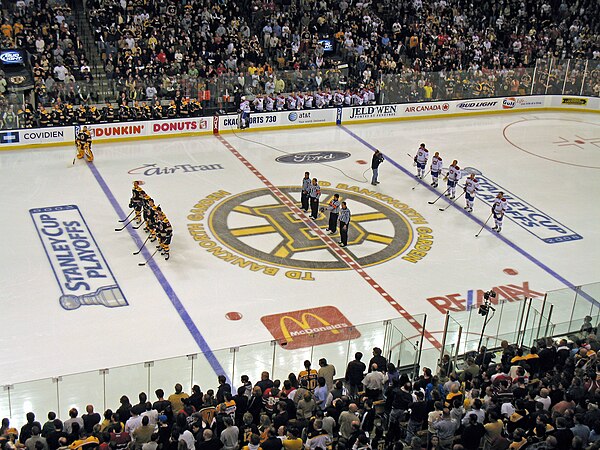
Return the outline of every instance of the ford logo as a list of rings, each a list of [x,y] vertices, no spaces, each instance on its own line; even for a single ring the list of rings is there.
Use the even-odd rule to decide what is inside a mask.
[[[20,53],[15,51],[6,51],[0,54],[0,60],[4,63],[9,64],[22,63],[23,59]]]
[[[277,162],[288,164],[308,164],[330,162],[342,160],[351,156],[351,154],[346,152],[330,151],[318,151],[316,152],[306,152],[289,154],[276,158]]]
[[[290,112],[288,116],[288,119],[293,122],[294,121],[296,121],[298,117],[298,114],[295,112]]]

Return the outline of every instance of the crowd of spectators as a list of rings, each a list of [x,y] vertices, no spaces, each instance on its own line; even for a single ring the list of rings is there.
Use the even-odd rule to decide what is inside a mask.
[[[365,89],[374,92],[377,101],[386,103],[482,97],[498,95],[551,94],[562,93],[600,96],[600,21],[597,14],[589,14],[597,8],[597,0],[544,0],[536,3],[514,0],[471,2],[464,0],[358,1],[304,0],[220,0],[216,2],[205,0],[89,0],[85,2],[58,0],[20,0],[2,10],[1,45],[29,49],[35,81],[35,108],[60,103],[92,105],[103,98],[131,107],[136,103],[174,100],[178,91],[207,107],[236,108],[241,96],[276,95],[297,92],[350,91],[351,96]],[[100,96],[75,22],[72,8],[84,8],[109,84]],[[17,113],[15,104],[0,98],[1,116],[8,114],[3,126],[8,129]],[[5,90],[0,80],[0,96]]]
[[[145,450],[318,450],[422,449],[461,450],[540,449],[575,450],[600,448],[600,367],[597,359],[600,343],[590,326],[584,327],[576,340],[540,340],[537,347],[526,349],[503,343],[498,351],[488,352],[486,348],[466,357],[459,370],[447,355],[435,370],[426,367],[411,380],[383,356],[379,348],[373,348],[373,356],[366,365],[359,351],[338,378],[335,367],[320,358],[318,371],[306,360],[298,374],[290,373],[286,380],[271,380],[268,371],[253,383],[246,375],[241,376],[238,387],[233,388],[223,374],[218,377],[216,388],[204,391],[195,384],[187,394],[181,384],[176,384],[173,393],[167,397],[162,389],[155,390],[156,399],[152,403],[144,392],[139,394],[139,402],[133,406],[127,396],[121,396],[119,408],[106,410],[102,416],[89,404],[81,418],[76,408],[69,409],[68,419],[61,421],[54,412],[48,412],[48,421],[41,425],[30,412],[20,432],[4,418],[0,430],[1,449],[52,450],[86,448]]]
[[[525,93],[533,75],[531,68],[537,59],[553,57],[559,60],[600,58],[598,43],[600,24],[597,16],[588,12],[597,6],[595,0],[525,2],[517,0],[471,3],[465,0],[357,1],[300,0],[296,1],[248,0],[242,2],[194,0],[175,2],[156,0],[123,3],[115,0],[93,0],[90,15],[98,45],[105,56],[107,72],[133,101],[146,96],[148,87],[164,96],[174,93],[177,88],[187,91],[194,85],[202,95],[269,93],[269,85],[283,79],[285,92],[368,87],[379,91],[385,84],[386,75],[403,75],[397,83],[412,86],[415,77],[417,88],[402,97],[406,100],[424,100],[447,95],[446,87],[440,88],[440,79],[449,78],[449,84],[468,84],[466,96],[491,94],[497,85],[509,87],[514,80],[523,86],[514,92]],[[543,67],[536,77],[554,93],[556,83],[565,67]],[[583,66],[570,67],[569,79],[582,81]],[[598,95],[598,71],[587,84]],[[335,50],[328,53],[325,39],[330,40]],[[426,96],[424,86],[430,86],[434,92]],[[443,74],[434,79],[432,72]]]

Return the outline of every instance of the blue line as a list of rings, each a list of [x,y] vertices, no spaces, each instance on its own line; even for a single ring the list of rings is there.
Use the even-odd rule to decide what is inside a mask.
[[[452,203],[452,206],[461,213],[481,226],[486,228],[492,234],[514,250],[529,260],[540,268],[591,303],[596,307],[600,307],[600,303],[593,297],[580,289],[529,253],[499,233],[494,232],[479,219],[473,215],[468,213],[464,209],[457,206],[456,203]],[[339,127],[348,134],[368,148],[373,151],[378,150],[374,146],[354,133],[341,124]],[[384,159],[412,179],[416,179],[413,174],[386,155]],[[419,183],[437,195],[439,195],[438,191],[422,180],[419,180]],[[446,202],[451,203],[447,197],[442,197]]]
[[[469,311],[473,305],[473,290],[468,290],[467,295],[466,311]]]
[[[170,284],[167,280],[155,261],[151,259],[148,264],[169,299],[203,354],[217,375],[225,375],[229,383],[231,384],[229,377],[226,373],[208,344],[200,332]],[[126,215],[120,206],[110,189],[94,164],[87,164],[101,188],[119,217],[125,217]],[[143,242],[130,226],[127,229],[130,235],[140,248]],[[150,258],[150,254],[146,247],[143,247],[142,253],[146,259]]]

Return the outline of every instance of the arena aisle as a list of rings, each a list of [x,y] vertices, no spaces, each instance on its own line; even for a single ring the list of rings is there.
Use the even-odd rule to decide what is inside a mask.
[[[595,206],[600,190],[600,124],[595,114],[540,113],[530,114],[357,125],[255,133],[251,130],[204,137],[96,145],[93,166],[77,160],[73,166],[74,149],[63,147],[1,152],[0,165],[3,187],[0,197],[7,213],[0,227],[8,242],[2,247],[3,323],[0,345],[11,355],[0,362],[0,378],[6,384],[203,352],[203,376],[216,380],[216,373],[228,373],[229,355],[212,351],[251,343],[285,339],[290,353],[303,346],[281,329],[282,318],[310,310],[329,323],[343,327],[402,317],[416,336],[420,330],[415,316],[427,313],[427,347],[439,347],[445,312],[460,310],[477,303],[477,293],[498,287],[499,297],[512,300],[543,295],[546,291],[598,281],[599,209]],[[157,253],[146,266],[140,266],[156,249],[150,243],[134,256],[147,237],[142,228],[115,231],[130,211],[128,205],[133,180],[145,181],[143,187],[168,216],[175,231],[168,262]],[[446,168],[454,158],[466,174],[476,173],[481,189],[472,214],[465,211],[461,188],[454,204],[442,196],[444,183],[437,189],[414,177],[413,157],[420,143],[442,156]],[[328,212],[319,214],[317,231],[306,213],[299,211],[299,186],[305,170],[320,181],[322,205],[338,192],[352,213],[348,248],[339,249],[339,235],[326,236]],[[490,205],[499,189],[505,193],[511,207],[500,234],[491,231]],[[379,171],[379,186],[370,185],[372,150],[379,149],[386,158]],[[261,358],[255,355],[257,370],[261,369]],[[600,301],[588,294],[589,302]]]

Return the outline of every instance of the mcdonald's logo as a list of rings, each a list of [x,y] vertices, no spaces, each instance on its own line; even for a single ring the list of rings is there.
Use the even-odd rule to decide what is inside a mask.
[[[260,319],[281,346],[289,350],[357,338],[361,334],[351,323],[335,306],[326,306],[306,310],[302,310],[265,316]]]

